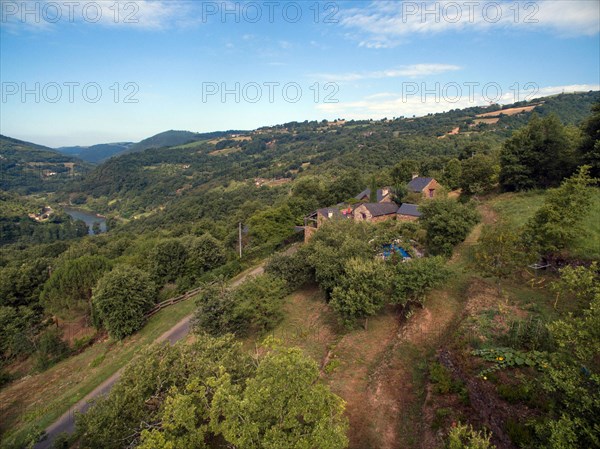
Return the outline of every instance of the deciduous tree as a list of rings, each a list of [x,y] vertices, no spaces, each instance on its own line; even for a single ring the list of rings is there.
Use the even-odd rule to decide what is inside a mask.
[[[97,314],[110,336],[116,339],[121,339],[140,329],[144,321],[144,314],[153,306],[156,295],[156,288],[148,275],[137,268],[126,266],[120,266],[105,274],[99,281],[97,286],[93,291],[92,303]]]

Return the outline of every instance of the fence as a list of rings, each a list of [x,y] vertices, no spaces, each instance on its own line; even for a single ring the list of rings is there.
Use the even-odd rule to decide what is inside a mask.
[[[147,313],[146,312],[145,318],[148,318],[152,316],[156,313],[164,308],[178,303],[196,295],[202,290],[202,287],[198,287],[185,293],[179,296],[172,298],[170,298],[157,304]]]

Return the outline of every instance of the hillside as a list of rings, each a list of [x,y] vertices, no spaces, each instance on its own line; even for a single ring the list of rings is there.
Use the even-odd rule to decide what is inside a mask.
[[[67,182],[77,178],[89,171],[89,165],[77,158],[62,154],[50,148],[0,135],[0,190],[11,190],[22,193],[40,192],[57,190]]]
[[[119,142],[117,143],[113,143],[99,144],[85,147],[83,146],[61,147],[56,149],[56,151],[72,156],[76,157],[87,162],[94,163],[99,163],[113,156],[127,151],[135,143],[131,142]]]
[[[107,161],[92,172],[74,188],[90,196],[96,211],[104,213],[117,212],[126,217],[198,195],[217,184],[235,181],[253,183],[255,178],[272,179],[291,179],[309,174],[330,175],[349,170],[370,171],[390,168],[391,164],[403,159],[422,159],[426,161],[421,168],[422,174],[434,174],[442,170],[446,162],[453,157],[463,158],[477,152],[491,153],[498,150],[501,144],[514,130],[526,124],[533,113],[543,116],[557,114],[565,124],[578,124],[588,115],[593,102],[600,97],[598,92],[567,94],[504,106],[480,107],[429,115],[421,118],[374,121],[308,122],[294,122],[247,132],[234,131],[203,134],[183,132],[166,132],[136,144],[125,154]],[[513,115],[500,114],[492,124],[477,123],[478,115],[522,106],[536,105],[532,110]],[[164,148],[154,148],[132,153],[137,148],[146,148],[154,142],[155,147],[170,140],[170,136],[177,136],[180,142],[192,142]],[[457,134],[448,134],[455,128],[460,129]]]
[[[198,133],[187,131],[170,130],[152,136],[132,145],[125,153],[131,153],[140,152],[148,149],[152,149],[177,146],[205,139],[217,138],[227,134],[228,133],[234,133],[237,131],[204,133]]]
[[[78,425],[67,447],[104,447],[105,441],[125,441],[129,447],[161,448],[163,433],[141,434],[146,422],[167,422],[166,406],[201,407],[208,413],[196,421],[216,425],[218,397],[241,401],[245,384],[281,381],[269,394],[287,394],[290,372],[302,394],[326,394],[323,404],[337,404],[333,426],[340,448],[440,448],[454,431],[480,438],[480,429],[491,429],[495,449],[538,448],[552,437],[554,419],[568,412],[583,427],[572,429],[579,441],[589,442],[587,427],[597,413],[580,413],[579,397],[597,398],[597,387],[581,374],[581,366],[597,373],[597,353],[565,351],[572,326],[594,333],[587,320],[595,291],[600,193],[589,176],[588,147],[597,145],[600,103],[589,110],[594,93],[541,99],[530,105],[468,109],[414,119],[289,123],[248,132],[228,132],[172,147],[158,148],[114,157],[52,195],[23,196],[15,192],[1,194],[0,291],[0,429],[10,449],[38,440],[39,432],[106,379],[120,378],[107,398],[75,418]],[[109,232],[89,236],[85,225],[54,214],[68,203],[105,215]],[[372,190],[391,188],[387,204],[369,204],[355,196],[367,187]],[[150,346],[165,331],[185,341],[178,345]],[[567,373],[583,394],[573,395],[554,373]],[[205,399],[193,378],[220,391]],[[167,436],[178,447],[187,436],[187,428]],[[428,183],[418,191],[410,190],[415,172]],[[553,112],[563,105],[570,111],[564,125]],[[397,207],[402,202],[421,215],[405,217]],[[321,407],[325,422],[334,410]],[[573,283],[584,286],[574,299]],[[477,119],[498,121],[469,126]],[[263,401],[266,396],[252,394],[248,399]],[[54,435],[39,448],[52,447]],[[307,425],[294,414],[290,422]],[[561,395],[543,394],[554,387]],[[211,441],[222,437],[210,430]],[[150,395],[157,406],[147,407]]]

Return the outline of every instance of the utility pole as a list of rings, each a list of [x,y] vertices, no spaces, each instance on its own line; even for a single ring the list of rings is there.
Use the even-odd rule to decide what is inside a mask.
[[[242,224],[243,223],[239,222],[238,230],[239,238],[239,257],[241,260],[242,256]]]

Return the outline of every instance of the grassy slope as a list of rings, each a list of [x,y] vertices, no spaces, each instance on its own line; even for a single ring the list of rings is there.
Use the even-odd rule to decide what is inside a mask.
[[[6,438],[10,437],[19,440],[36,428],[43,429],[53,422],[66,411],[119,369],[125,365],[140,351],[151,344],[163,333],[193,311],[195,301],[191,299],[168,308],[153,316],[139,333],[119,343],[107,340],[97,343],[78,355],[65,360],[46,371],[17,381],[0,391],[0,402],[2,406],[0,413],[1,428]]]
[[[509,221],[516,226],[522,226],[535,212],[543,203],[544,197],[544,192],[538,191],[531,192],[502,194],[490,201],[491,207],[503,218]],[[583,217],[582,226],[583,231],[568,252],[574,257],[585,259],[600,259],[600,189],[594,187],[593,202],[590,212]]]

